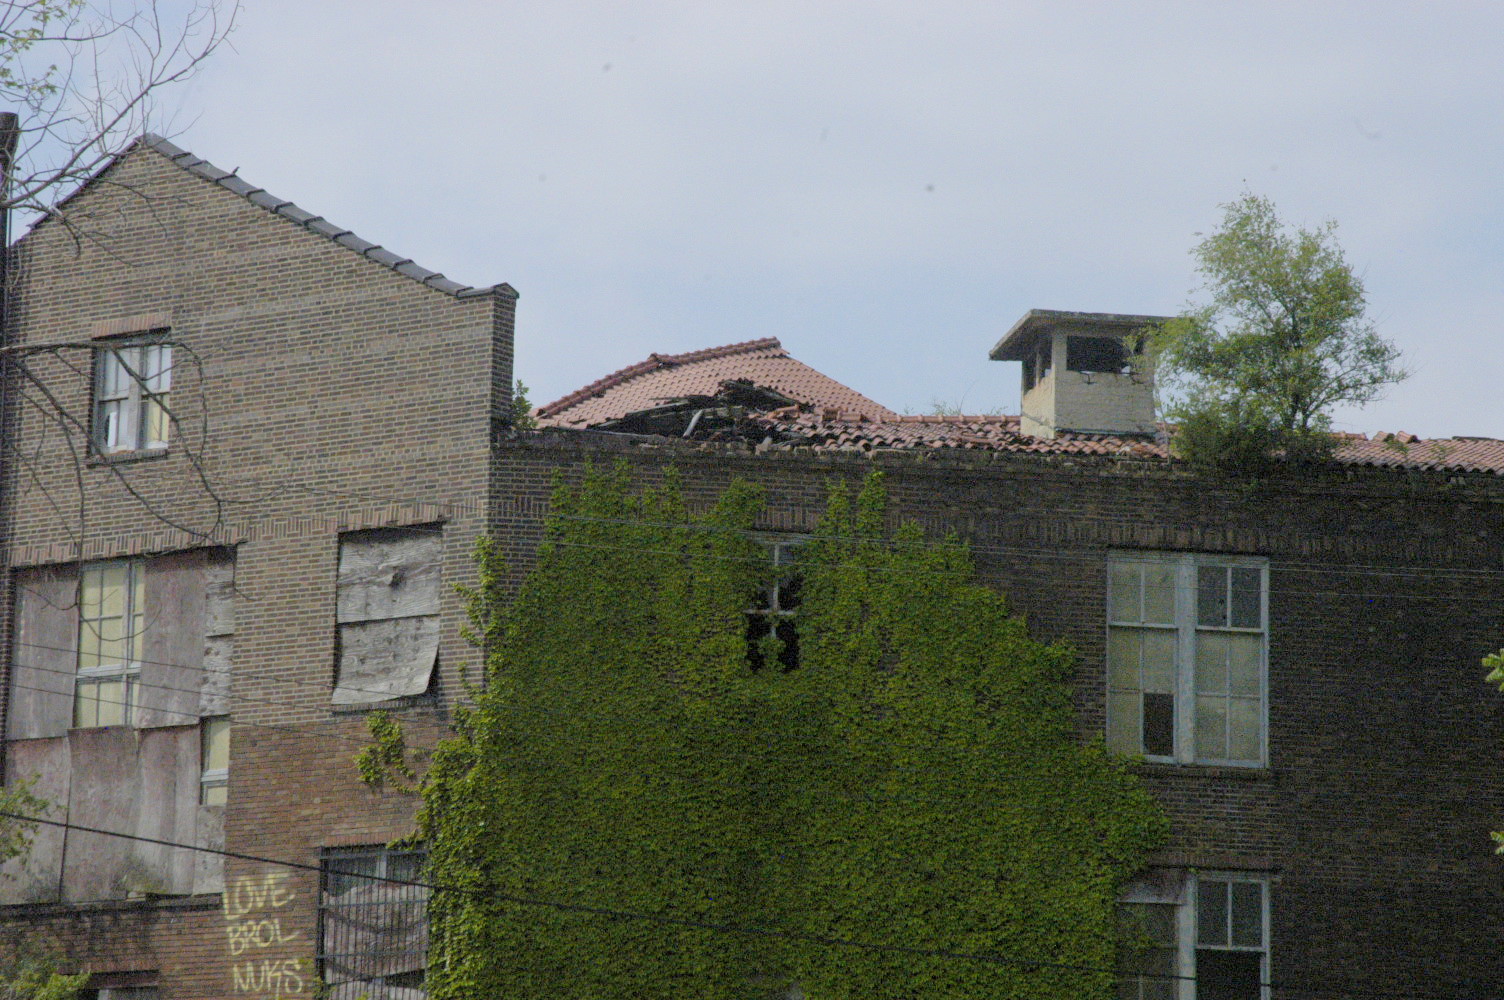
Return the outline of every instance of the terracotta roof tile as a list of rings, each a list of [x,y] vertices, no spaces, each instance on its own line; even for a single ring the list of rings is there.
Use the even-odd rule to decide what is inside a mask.
[[[884,449],[959,449],[1046,454],[1110,455],[1168,459],[1167,435],[1150,438],[1064,433],[1052,440],[1021,435],[1018,416],[900,416],[884,420],[855,420],[826,413],[803,412],[788,408],[753,417],[802,446],[822,450],[870,451]],[[1402,432],[1373,435],[1340,434],[1334,458],[1342,464],[1449,472],[1484,472],[1504,475],[1504,441],[1487,438],[1422,439]]]
[[[799,405],[744,415],[751,426],[761,426],[781,446],[841,451],[964,449],[975,451],[1116,456],[1169,460],[1168,427],[1152,438],[1063,432],[1053,440],[1022,435],[1018,415],[917,416],[897,414],[790,357],[774,337],[675,355],[656,354],[586,386],[536,411],[543,425],[585,429],[654,407],[664,401],[693,396],[714,396],[727,380],[746,380],[799,401]],[[1373,435],[1339,434],[1334,459],[1348,465],[1447,472],[1479,472],[1504,475],[1504,440],[1476,437],[1426,439],[1402,432]]]
[[[827,408],[870,419],[893,419],[897,414],[789,356],[777,339],[772,337],[680,354],[651,354],[648,359],[621,369],[536,410],[538,421],[545,426],[587,428],[655,406],[665,400],[697,395],[713,396],[724,381],[743,380],[775,390],[806,405]]]

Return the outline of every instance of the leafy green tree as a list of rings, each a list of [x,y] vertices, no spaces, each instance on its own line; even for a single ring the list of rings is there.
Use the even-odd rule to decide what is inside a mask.
[[[760,997],[865,998],[877,996],[1074,998],[1109,995],[1115,956],[1114,898],[1166,830],[1165,820],[1123,760],[1077,738],[1069,688],[1076,658],[1068,648],[1035,642],[997,594],[975,583],[967,550],[953,541],[932,545],[911,525],[888,532],[884,487],[875,473],[855,498],[836,487],[818,532],[799,549],[798,661],[772,629],[749,657],[747,611],[759,590],[778,582],[792,596],[791,568],[773,566],[753,527],[762,502],[757,489],[735,483],[703,514],[688,511],[674,483],[638,493],[620,469],[558,491],[536,567],[509,601],[495,548],[483,544],[471,635],[488,649],[485,683],[422,775],[418,837],[428,845],[433,896],[428,988],[433,997]],[[399,729],[378,718],[364,772],[409,781]],[[928,950],[991,956],[991,960],[928,954]]]
[[[1336,223],[1329,221],[1313,229],[1286,227],[1267,198],[1247,194],[1225,206],[1221,227],[1203,239],[1192,251],[1210,300],[1164,325],[1155,338],[1159,383],[1168,403],[1167,416],[1179,426],[1174,445],[1180,455],[1202,464],[1244,469],[1280,452],[1290,457],[1316,459],[1329,454],[1331,409],[1342,404],[1366,404],[1406,376],[1395,345],[1380,337],[1366,316],[1365,290],[1336,241]]]
[[[74,1000],[89,978],[87,973],[69,976],[58,973],[56,959],[27,941],[0,942],[0,1000]],[[29,823],[23,818],[44,816],[50,804],[31,793],[33,781],[21,781],[0,789],[0,864],[23,855],[29,850],[35,830],[35,823]]]
[[[47,802],[33,794],[34,779],[13,783],[0,789],[0,864],[25,854],[29,850],[35,831],[36,823],[27,821],[26,817],[39,817],[44,815],[49,806]]]

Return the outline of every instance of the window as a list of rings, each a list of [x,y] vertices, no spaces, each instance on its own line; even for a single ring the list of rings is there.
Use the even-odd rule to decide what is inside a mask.
[[[144,569],[142,560],[133,559],[91,564],[81,570],[79,596],[78,664],[74,688],[74,726],[80,728],[132,724],[140,695],[140,677],[144,640]]]
[[[137,342],[99,347],[96,351],[94,434],[96,447],[103,454],[167,448],[171,423],[169,406],[173,345],[153,342]]]
[[[749,664],[754,671],[761,670],[770,659],[776,659],[784,673],[797,668],[799,661],[798,637],[794,619],[799,602],[802,579],[795,562],[797,548],[806,540],[802,536],[782,537],[767,536],[759,540],[766,548],[772,567],[768,582],[758,593],[753,606],[747,610],[746,638]]]
[[[230,745],[230,718],[226,716],[203,718],[201,725],[201,755],[200,804],[222,806],[226,804]]]
[[[421,995],[427,945],[427,887],[402,883],[421,881],[424,852],[381,847],[326,850],[321,866],[318,963],[322,981],[331,988],[330,997],[343,1000],[364,996],[371,1000],[404,1000]]]
[[[440,565],[443,537],[437,526],[354,532],[341,537],[336,591],[337,651],[336,678],[332,701],[335,706],[358,707],[422,694],[428,690],[437,655],[439,636]]]
[[[1258,766],[1265,761],[1265,694],[1267,670],[1267,561],[1257,558],[1188,555],[1114,555],[1109,564],[1109,589],[1107,738],[1111,749],[1159,761],[1213,763]]]
[[[1245,874],[1198,873],[1190,876],[1163,872],[1158,878],[1134,884],[1125,895],[1120,910],[1125,945],[1117,994],[1120,1000],[1262,1000],[1268,980],[1268,884],[1263,878]]]
[[[1126,370],[1128,363],[1127,347],[1121,339],[1114,337],[1096,337],[1068,336],[1067,341],[1067,369],[1073,371],[1099,373],[1121,373]]]

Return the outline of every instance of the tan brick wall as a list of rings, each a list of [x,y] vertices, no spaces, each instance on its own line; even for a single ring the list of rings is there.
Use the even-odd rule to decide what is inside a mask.
[[[8,563],[23,566],[224,544],[237,550],[232,759],[226,837],[231,851],[317,865],[321,846],[384,842],[410,831],[413,803],[360,787],[351,759],[364,740],[364,716],[332,712],[335,573],[339,532],[382,525],[444,524],[444,577],[437,699],[402,711],[420,733],[434,734],[459,687],[459,668],[475,658],[458,636],[462,606],[449,584],[471,578],[470,551],[485,522],[493,423],[504,418],[511,380],[513,294],[508,289],[456,296],[418,283],[184,170],[150,149],[139,149],[69,205],[100,237],[76,241],[62,224],[47,222],[19,245],[10,330],[11,343],[28,346],[71,343],[167,321],[175,348],[172,402],[181,426],[166,454],[123,461],[74,463],[61,433],[37,410],[12,411],[17,435],[35,457],[11,477]],[[217,899],[207,911],[182,912],[178,903],[120,905],[87,933],[71,931],[81,916],[0,911],[0,936],[58,927],[91,968],[159,968],[165,997],[230,997],[230,946]],[[62,361],[30,354],[30,366],[66,411],[87,415],[91,390],[87,353],[72,351]],[[312,958],[317,878],[293,872],[282,925],[302,942],[287,953]],[[260,878],[267,866],[231,860],[226,879]]]

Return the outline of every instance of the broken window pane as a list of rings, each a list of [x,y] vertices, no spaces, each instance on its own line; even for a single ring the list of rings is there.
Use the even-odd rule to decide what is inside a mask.
[[[1168,693],[1146,692],[1143,697],[1143,751],[1146,755],[1161,756],[1172,756],[1174,752],[1174,695]]]
[[[1260,978],[1262,959],[1261,953],[1256,951],[1242,951],[1198,949],[1196,953],[1196,966],[1197,1000],[1260,1000],[1261,994]]]
[[[799,663],[799,647],[795,612],[801,600],[802,578],[797,566],[797,549],[806,540],[801,537],[769,537],[762,540],[773,568],[771,577],[755,596],[747,612],[746,638],[747,662],[753,671],[764,669],[770,657],[776,659],[784,673],[796,669]]]
[[[163,343],[128,343],[99,348],[95,354],[95,398],[93,438],[98,451],[107,453],[167,447],[170,426],[169,402],[172,370],[172,345]]]

